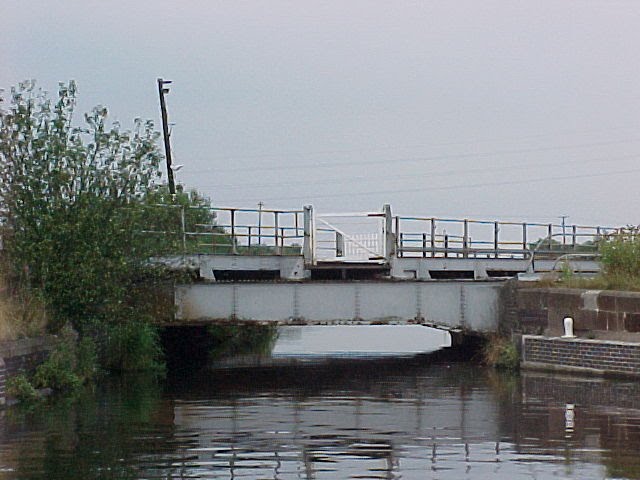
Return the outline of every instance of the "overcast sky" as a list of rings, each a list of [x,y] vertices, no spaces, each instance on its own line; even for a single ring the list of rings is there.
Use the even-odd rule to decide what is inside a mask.
[[[178,181],[207,193],[215,204],[254,207],[261,199],[268,207],[297,207],[311,203],[320,211],[376,210],[391,202],[394,213],[487,218],[553,220],[568,214],[570,223],[640,224],[640,1],[518,1],[512,0],[393,2],[357,1],[181,1],[1,0],[0,85],[6,89],[26,78],[35,78],[46,90],[55,91],[59,81],[77,80],[82,110],[97,104],[108,105],[112,118],[130,126],[134,117],[152,118],[160,126],[156,77],[173,80],[168,102],[175,162],[185,166],[177,173]]]

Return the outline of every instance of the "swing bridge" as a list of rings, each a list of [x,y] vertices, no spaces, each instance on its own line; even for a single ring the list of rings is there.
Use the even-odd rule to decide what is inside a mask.
[[[451,330],[460,329],[488,332],[496,329],[500,308],[499,295],[505,279],[521,276],[551,275],[568,271],[583,275],[596,274],[599,268],[597,243],[621,231],[617,228],[553,223],[512,222],[394,215],[390,205],[384,205],[380,211],[324,214],[315,212],[310,205],[298,210],[251,209],[214,207],[210,209],[211,223],[195,223],[189,220],[189,207],[175,206],[181,218],[179,228],[172,232],[152,232],[172,235],[182,253],[155,260],[175,268],[193,271],[200,281],[175,287],[176,321],[205,323],[250,321],[264,323],[313,325],[324,324],[423,324]]]

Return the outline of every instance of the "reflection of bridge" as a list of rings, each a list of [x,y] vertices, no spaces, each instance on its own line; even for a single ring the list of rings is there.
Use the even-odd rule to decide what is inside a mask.
[[[426,217],[393,216],[389,204],[379,212],[317,215],[309,205],[302,210],[214,208],[215,224],[190,223],[183,207],[175,207],[181,218],[179,232],[165,232],[179,237],[183,252],[179,256],[164,258],[163,262],[194,270],[206,283],[178,287],[176,293],[177,319],[185,321],[212,321],[249,320],[301,324],[382,323],[416,323],[484,331],[495,329],[499,307],[498,300],[499,280],[521,273],[550,272],[563,267],[585,273],[598,272],[597,243],[616,230],[608,227],[450,219]],[[450,280],[446,282],[432,282],[428,280]]]

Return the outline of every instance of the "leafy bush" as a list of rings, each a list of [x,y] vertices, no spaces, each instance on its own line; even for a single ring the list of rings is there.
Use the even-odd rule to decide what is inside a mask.
[[[606,241],[601,243],[600,250],[602,261],[607,275],[625,277],[633,277],[640,278],[640,240],[638,236],[640,233],[636,227],[632,227]]]
[[[83,381],[76,372],[76,358],[73,340],[65,340],[56,347],[45,361],[37,367],[33,380],[34,385],[39,388],[49,388],[58,392],[73,391],[77,389],[82,385]]]
[[[15,398],[20,402],[28,403],[33,402],[39,398],[38,392],[24,374],[19,374],[8,379],[6,385],[6,389],[8,396]]]
[[[487,341],[483,350],[483,357],[486,364],[500,370],[509,370],[514,371],[518,369],[519,367],[520,360],[518,352],[513,342],[507,338],[495,335],[490,337]]]

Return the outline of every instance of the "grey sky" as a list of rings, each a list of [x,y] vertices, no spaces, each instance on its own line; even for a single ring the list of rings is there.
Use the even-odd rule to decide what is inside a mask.
[[[36,78],[45,89],[55,90],[58,81],[77,80],[83,111],[98,103],[108,105],[113,117],[128,126],[135,116],[159,120],[156,77],[174,80],[168,100],[176,163],[184,164],[177,180],[206,192],[219,205],[254,206],[260,200],[273,207],[297,207],[310,202],[320,211],[376,210],[390,202],[396,213],[551,220],[562,214],[570,215],[569,222],[612,224],[639,223],[640,129],[640,1],[456,1],[426,2],[323,1],[259,2],[171,1],[0,1],[4,28],[0,33],[0,86],[7,88],[26,78]]]

